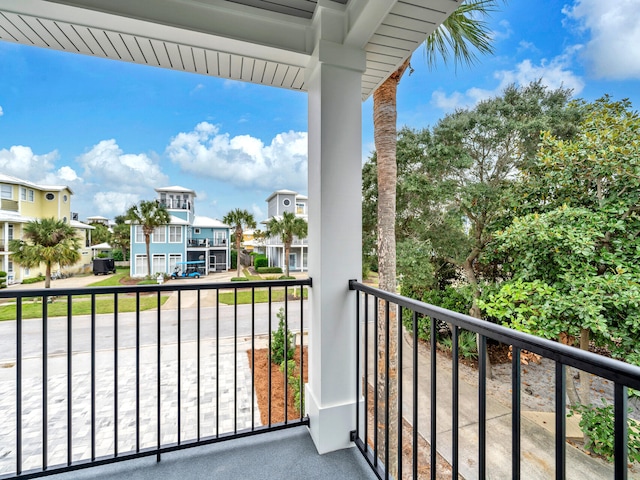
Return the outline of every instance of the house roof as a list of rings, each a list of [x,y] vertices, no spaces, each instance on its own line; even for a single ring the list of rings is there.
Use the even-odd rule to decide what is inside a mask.
[[[337,58],[332,42],[315,40],[327,34],[322,24],[330,25],[337,43],[352,48],[354,56],[343,59],[345,63],[364,70],[361,88],[362,99],[366,99],[458,6],[463,0],[156,0],[19,0],[0,0],[0,39],[13,42],[231,79],[303,91],[307,90],[306,68],[318,61]],[[363,60],[357,52],[362,50],[367,54]]]
[[[229,226],[220,221],[220,220],[204,216],[194,215],[193,227],[202,228],[230,228]]]
[[[186,220],[175,216],[174,215],[170,215],[170,220],[169,224],[172,225],[189,225],[189,221]]]
[[[190,193],[195,197],[197,196],[195,191],[181,186],[168,186],[170,187],[166,187],[156,188],[155,191],[158,192],[162,192],[183,193]]]
[[[106,217],[105,217],[97,215],[95,216],[91,216],[87,217],[87,220],[92,221],[97,221],[110,220]]]
[[[42,191],[61,191],[66,189],[72,194],[74,193],[68,186],[56,185],[47,185],[37,184],[32,182],[8,175],[0,173],[0,183],[3,183],[19,185],[35,189]]]
[[[298,196],[298,193],[294,191],[285,189],[281,189],[281,190],[274,191],[266,200],[268,202],[274,197],[279,194],[286,195],[294,195]]]
[[[109,243],[104,242],[104,243],[97,244],[90,247],[90,249],[95,250],[109,250],[113,248]]]

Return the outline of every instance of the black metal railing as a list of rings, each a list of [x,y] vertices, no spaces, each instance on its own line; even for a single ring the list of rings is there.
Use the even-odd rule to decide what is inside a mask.
[[[614,466],[599,461],[597,468],[607,470],[607,478],[626,479],[628,474],[628,389],[640,389],[640,368],[596,354],[513,330],[351,281],[348,287],[358,292],[356,306],[358,320],[356,357],[358,361],[356,389],[360,404],[356,412],[356,431],[352,432],[352,438],[379,478],[390,478],[390,469],[396,478],[417,477],[426,461],[432,479],[440,478],[438,454],[442,453],[452,478],[513,478],[566,478],[567,468],[573,471],[580,462],[596,461],[574,453],[569,468],[566,433],[567,410],[566,393],[567,366],[599,377],[613,384],[612,399],[614,410]],[[521,402],[523,389],[521,353],[527,351],[555,362],[552,372],[555,400],[555,409],[548,434],[549,443],[538,446],[550,457],[546,464],[531,465],[530,432],[523,427]],[[510,411],[491,423],[493,430],[489,432],[487,380],[487,340],[512,346]],[[464,330],[478,334],[477,383],[472,395],[460,393],[464,382],[460,379],[459,334]],[[430,339],[435,339],[439,328],[446,324],[451,330],[451,359],[442,356],[437,360],[436,340],[426,345],[417,345],[419,318],[428,319]],[[499,451],[503,473],[497,474],[488,467],[489,452]],[[423,437],[427,440],[428,455],[422,455],[419,444]],[[403,433],[403,423],[411,424],[411,434]],[[498,430],[498,422],[506,422],[506,430]],[[408,319],[410,327],[403,331],[403,321]],[[590,478],[597,473],[592,471],[582,478]],[[462,472],[469,464],[473,472]],[[464,440],[466,451],[460,450]],[[442,388],[445,375],[448,383]],[[394,409],[402,413],[394,416]]]
[[[284,317],[285,328],[294,334],[302,354],[304,342],[306,304],[303,291],[311,286],[311,279],[277,281],[212,283],[170,283],[161,285],[25,290],[11,289],[0,291],[0,315],[11,318],[0,323],[0,457],[0,478],[32,478],[155,454],[159,461],[162,453],[307,424],[309,419],[301,412],[291,421],[286,408],[283,421],[271,417],[272,402],[287,402],[287,376],[283,378],[284,399],[276,399],[272,394],[270,361],[266,414],[260,415],[256,394],[255,354],[261,348],[271,348],[271,334],[278,326],[277,314]],[[243,304],[241,296],[248,296],[249,304]],[[255,298],[264,296],[262,304]],[[301,373],[299,388],[303,390]]]

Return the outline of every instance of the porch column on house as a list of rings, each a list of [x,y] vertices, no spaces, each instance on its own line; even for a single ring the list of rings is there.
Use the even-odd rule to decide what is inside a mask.
[[[361,77],[365,67],[365,54],[363,50],[344,46],[340,37],[345,24],[343,11],[328,9],[319,5],[316,20],[322,22],[321,37],[315,48],[313,64],[307,69],[309,132],[308,178],[309,199],[308,268],[313,284],[310,294],[309,382],[306,386],[305,407],[310,419],[310,433],[320,454],[352,446],[349,435],[355,428],[356,390],[355,332],[356,328],[354,294],[348,290],[348,280],[361,278],[361,115]]]

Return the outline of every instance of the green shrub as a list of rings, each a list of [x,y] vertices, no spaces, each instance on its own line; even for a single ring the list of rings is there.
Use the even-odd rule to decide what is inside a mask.
[[[602,456],[609,461],[612,461],[614,456],[614,411],[613,406],[608,404],[604,398],[602,398],[603,406],[598,408],[593,405],[579,405],[571,407],[568,417],[578,412],[581,416],[579,425],[586,438],[585,448],[594,453]],[[628,458],[629,462],[640,462],[640,423],[633,419],[628,418]]]
[[[439,290],[437,289],[425,291],[422,297],[423,302],[444,308],[456,312],[464,314],[468,314],[472,304],[472,302],[470,290],[461,288],[460,290],[452,287],[447,287],[443,290]]]
[[[8,287],[7,286],[6,282],[7,272],[3,271],[0,271],[0,289]]]
[[[477,348],[476,334],[473,332],[465,330],[460,330],[458,338],[458,356],[468,360],[475,359],[478,357]],[[440,340],[440,344],[447,350],[452,351],[453,344],[452,340],[452,336],[446,336]]]
[[[45,279],[45,276],[41,275],[38,275],[38,276],[30,278],[25,279],[21,282],[24,284],[31,284],[46,280]]]
[[[0,271],[0,278],[3,278],[7,276],[7,272],[3,271]]]
[[[97,258],[109,258],[109,254],[105,252],[100,252],[97,254]]]
[[[114,260],[115,261],[124,261],[124,255],[122,250],[120,249],[114,249],[112,252],[112,257]]]
[[[232,250],[230,253],[231,263],[231,269],[237,269],[237,252],[236,250]]]
[[[287,361],[287,382],[292,391],[294,399],[294,405],[299,414],[304,411],[304,399],[303,397],[304,393],[301,387],[300,376],[297,371],[297,366],[295,360],[292,359]],[[284,373],[284,361],[280,365],[280,371]]]
[[[246,277],[232,277],[230,280],[233,282],[243,281],[247,281],[250,279]]]
[[[295,280],[296,277],[283,275],[277,278],[280,280]]]
[[[293,334],[287,329],[285,329],[285,319],[284,308],[281,307],[277,314],[279,321],[278,329],[272,333],[271,352],[271,361],[274,363],[279,365],[283,363],[285,354],[285,344],[286,346],[287,359],[290,360],[294,357],[293,338]]]
[[[254,258],[254,265],[255,269],[268,267],[268,258],[263,255],[259,255]]]
[[[272,273],[283,273],[281,267],[259,267],[256,269],[258,273],[263,274],[263,273],[267,274]]]

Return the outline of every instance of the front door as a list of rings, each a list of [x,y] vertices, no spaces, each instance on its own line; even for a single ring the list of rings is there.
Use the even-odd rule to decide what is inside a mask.
[[[297,269],[296,258],[297,260],[297,255],[294,253],[290,253],[289,256],[289,266],[290,270],[295,270]]]

